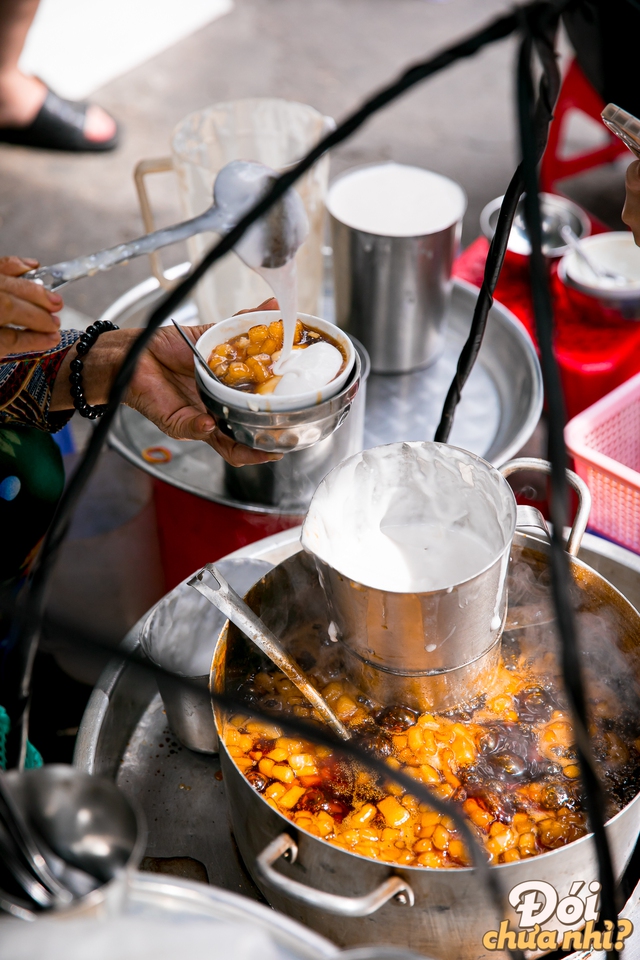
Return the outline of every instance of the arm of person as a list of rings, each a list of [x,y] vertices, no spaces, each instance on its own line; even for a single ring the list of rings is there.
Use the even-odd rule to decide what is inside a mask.
[[[0,358],[16,353],[43,352],[56,346],[60,339],[60,321],[55,314],[64,306],[61,296],[46,289],[40,284],[23,279],[22,275],[38,266],[38,260],[9,256],[0,258]]]
[[[622,220],[632,231],[636,245],[640,246],[640,160],[635,160],[627,168],[625,181],[626,193],[625,203],[622,214]]]
[[[139,360],[124,401],[154,423],[167,435],[177,440],[200,440],[206,442],[231,465],[238,466],[280,459],[281,454],[268,454],[242,445],[223,434],[200,400],[194,378],[193,355],[173,326],[160,328]],[[125,329],[103,333],[83,358],[82,382],[86,402],[91,405],[106,403],[116,375],[130,347],[141,331],[136,329]],[[53,386],[49,411],[54,414],[73,409],[69,378],[71,361],[77,356],[73,347],[68,351],[61,364]],[[194,343],[207,330],[207,326],[182,328]]]

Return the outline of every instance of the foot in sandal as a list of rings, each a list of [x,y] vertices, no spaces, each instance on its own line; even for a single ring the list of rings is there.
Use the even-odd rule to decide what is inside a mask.
[[[118,128],[114,119],[105,111],[97,105],[64,100],[50,90],[37,78],[27,77],[16,71],[12,77],[3,77],[0,83],[0,142],[46,149],[75,152],[91,152],[112,150],[118,145]]]

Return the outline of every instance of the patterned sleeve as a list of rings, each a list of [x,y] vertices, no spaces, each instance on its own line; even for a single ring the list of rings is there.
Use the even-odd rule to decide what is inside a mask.
[[[78,330],[62,330],[59,345],[43,353],[14,354],[0,359],[0,425],[18,424],[35,427],[45,432],[55,433],[67,423],[73,414],[73,409],[49,413],[49,408],[53,386],[61,365],[67,353],[83,333]]]

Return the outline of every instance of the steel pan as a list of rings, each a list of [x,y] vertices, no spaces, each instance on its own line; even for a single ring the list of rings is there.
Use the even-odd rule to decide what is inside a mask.
[[[341,945],[390,941],[445,960],[455,956],[465,960],[481,960],[504,955],[484,948],[481,941],[486,931],[498,929],[501,919],[510,919],[512,929],[519,927],[516,913],[497,918],[487,891],[480,887],[473,869],[435,870],[427,868],[395,867],[343,850],[300,829],[271,806],[251,787],[222,745],[221,762],[235,838],[247,868],[259,888],[273,906],[317,930],[331,929],[332,938]],[[246,600],[290,649],[302,635],[329,629],[324,599],[313,563],[300,552],[279,565],[252,589]],[[590,834],[566,846],[526,860],[495,866],[506,892],[522,881],[541,880],[551,883],[563,897],[577,878],[588,884],[597,879],[597,863]],[[570,561],[577,590],[589,609],[607,609],[616,624],[619,648],[629,656],[630,669],[640,677],[640,615],[619,591],[586,564],[572,557]],[[621,877],[640,832],[640,794],[606,824],[617,878]],[[246,642],[234,627],[227,625],[221,636],[212,665],[211,685],[214,690],[225,690],[227,667],[241,655]],[[516,533],[514,547],[546,562],[549,546],[530,534]],[[565,930],[554,918],[544,928]],[[222,715],[216,710],[218,726]]]

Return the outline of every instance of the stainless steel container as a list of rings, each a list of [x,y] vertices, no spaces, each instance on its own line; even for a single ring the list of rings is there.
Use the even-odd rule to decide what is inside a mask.
[[[561,227],[568,225],[576,236],[581,240],[591,233],[591,223],[588,214],[580,207],[565,197],[541,192],[540,197],[542,212],[542,251],[546,257],[555,258],[564,256],[569,250],[561,234]],[[524,196],[518,204],[508,243],[509,252],[528,258],[531,251],[530,242],[527,234],[524,213]],[[504,197],[500,196],[489,202],[483,209],[480,216],[480,226],[483,233],[490,241],[493,237]]]
[[[358,687],[382,704],[398,702],[422,711],[448,709],[471,696],[498,661],[500,638],[506,612],[506,571],[516,520],[516,503],[510,487],[500,473],[484,460],[452,446],[427,442],[392,444],[361,453],[338,465],[321,483],[312,500],[303,526],[302,545],[315,559],[333,620],[333,636],[343,643],[349,676]],[[349,546],[356,541],[366,545],[366,531],[376,527],[383,532],[398,524],[403,531],[424,524],[427,536],[437,536],[441,529],[464,532],[460,550],[470,549],[476,541],[488,547],[479,566],[474,567],[472,575],[425,592],[403,592],[362,582],[356,566],[350,565]],[[402,549],[396,557],[391,537],[380,538],[381,548],[389,544],[383,562],[400,564],[404,557]],[[432,550],[440,549],[434,540]]]
[[[364,444],[366,393],[366,384],[370,371],[370,362],[366,350],[354,339],[354,344],[361,362],[360,385],[358,391],[352,402],[349,415],[332,435],[305,449],[293,451],[278,461],[246,466],[239,469],[224,463],[226,490],[240,501],[271,506],[279,506],[282,512],[295,514],[306,508],[320,482],[333,467],[362,449]]]
[[[200,397],[206,408],[213,416],[219,429],[234,440],[257,450],[287,454],[306,449],[330,437],[346,420],[359,390],[362,367],[360,357],[356,354],[353,370],[346,384],[338,394],[314,406],[297,411],[270,412],[249,410],[230,406],[211,396],[204,387],[199,370],[195,367],[195,379]]]
[[[172,732],[185,747],[201,753],[218,753],[218,742],[208,694],[209,669],[214,648],[226,620],[225,616],[185,583],[181,583],[150,611],[141,630],[140,645],[149,660],[173,674],[159,672],[156,679]],[[218,563],[222,573],[242,596],[263,576],[271,569],[271,565],[262,561],[247,559],[241,560],[227,559]],[[189,679],[189,684],[180,681],[181,677]]]
[[[511,928],[518,930],[519,916],[512,910],[504,917],[496,917],[493,902],[472,868],[440,869],[393,867],[334,846],[296,826],[276,810],[248,783],[223,746],[220,753],[234,834],[246,866],[260,889],[275,908],[319,931],[329,929],[338,944],[394,942],[443,960],[505,960],[507,953],[487,950],[482,943],[485,932],[498,929],[501,919],[509,919]],[[304,624],[320,622],[321,596],[311,559],[303,552],[278,565],[247,599],[273,630],[283,624],[282,609],[286,608],[286,628],[279,634],[285,646],[295,643]],[[534,857],[494,867],[505,892],[524,881],[544,881],[554,886],[562,898],[577,879],[587,886],[597,879],[597,863],[591,834],[566,846]],[[588,609],[602,613],[605,609],[617,633],[617,648],[629,657],[630,669],[640,645],[640,614],[614,587],[585,563],[571,556],[570,562],[576,587]],[[636,843],[640,827],[640,794],[606,824],[617,879],[621,876]],[[224,631],[214,657],[213,683],[223,688],[227,660],[240,636],[232,626]],[[513,550],[532,551],[535,557],[548,558],[548,546],[536,538],[516,532]],[[591,556],[598,562],[600,543],[589,537]],[[546,929],[566,929],[555,917],[544,925]],[[613,545],[602,544],[605,551]]]
[[[382,235],[382,231],[367,232],[344,214],[340,194],[350,187],[354,175],[393,168],[403,172],[418,169],[395,164],[365,166],[347,171],[331,185],[327,202],[330,217],[334,262],[336,322],[362,342],[370,354],[373,371],[377,373],[403,373],[429,365],[440,355],[443,345],[443,327],[451,290],[451,270],[459,244],[466,198],[461,188],[448,179],[426,171],[419,171],[431,178],[434,202],[446,190],[452,190],[451,216],[443,218],[444,227],[418,235]],[[374,209],[382,200],[376,185],[372,184],[370,204]],[[398,207],[403,207],[402,201],[398,197]]]
[[[241,903],[252,905],[246,898],[260,896],[236,860],[237,849],[227,829],[222,781],[212,776],[212,768],[217,771],[217,760],[186,751],[158,758],[146,748],[164,728],[164,717],[157,707],[155,681],[132,663],[114,660],[105,670],[88,703],[77,740],[74,761],[78,768],[115,779],[128,796],[140,797],[147,815],[150,848],[162,855],[194,856],[205,864],[211,882],[236,893],[232,894],[202,884],[196,885],[201,897],[221,895],[235,899],[238,890],[246,894]],[[640,607],[640,557],[612,543],[587,533],[580,547],[581,571],[595,571],[619,589],[633,605]],[[411,911],[393,902],[387,906],[394,921],[410,920],[399,930],[395,922],[388,932],[375,918],[359,921],[371,943],[390,942],[392,937],[419,950],[415,927],[429,928],[442,899],[434,898],[432,914],[427,897],[420,895]],[[276,565],[300,550],[299,527],[244,547],[233,557],[265,560]],[[386,875],[378,868],[370,878],[359,873],[368,861],[344,854],[352,876],[345,881],[342,868],[338,880],[329,875],[322,889],[348,894],[369,891],[396,872],[389,868]],[[260,851],[282,832],[291,832],[294,827],[256,796],[257,808],[273,818],[254,840],[254,851]],[[608,831],[618,831],[623,859],[632,844],[639,811],[626,808],[619,823],[612,820]],[[294,909],[312,917],[314,928],[342,932],[342,921],[288,899],[287,913]],[[289,866],[281,861],[274,866],[277,872],[295,870],[299,878],[312,848],[309,835],[296,833],[301,864]],[[563,856],[574,845],[537,859],[544,876],[551,877],[557,864],[563,868]],[[433,874],[425,878],[436,890],[438,882],[446,885],[449,904],[459,888],[451,889],[451,872]],[[173,883],[172,877],[144,874],[136,876],[146,883]],[[496,929],[488,897],[478,907],[491,922],[485,929]],[[437,919],[439,931],[444,929],[446,920],[452,921],[453,912],[444,902],[445,912]],[[511,867],[499,867],[500,875],[508,885]],[[140,625],[131,631],[127,645],[135,643]],[[266,910],[272,920],[285,922],[280,913]],[[464,934],[465,916],[453,926]],[[237,815],[234,828],[241,832],[246,828]],[[588,856],[590,840],[583,841],[580,850]],[[166,809],[180,810],[180,816],[166,817]],[[466,889],[472,887],[472,872],[467,870]],[[453,935],[452,957],[461,936]],[[310,882],[320,884],[324,877],[314,874]],[[190,791],[178,789],[181,782],[193,786]],[[248,857],[248,842],[243,844],[243,854]],[[459,898],[463,901],[465,889],[460,887]],[[622,841],[622,831],[627,831],[628,839]]]

